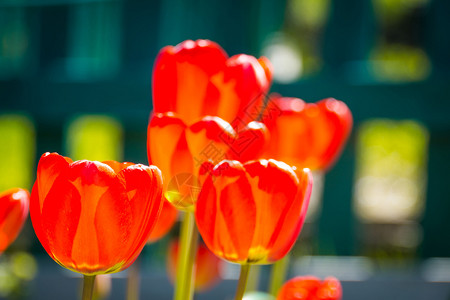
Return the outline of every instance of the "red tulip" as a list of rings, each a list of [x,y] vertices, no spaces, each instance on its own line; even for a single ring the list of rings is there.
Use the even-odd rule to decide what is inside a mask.
[[[232,262],[243,264],[265,264],[274,262],[285,256],[289,251],[299,235],[306,213],[312,186],[312,176],[308,169],[298,170],[278,161],[272,160],[251,161],[243,164],[237,161],[223,161],[214,167],[204,184],[199,196],[195,213],[198,229],[209,249],[218,256]]]
[[[71,270],[88,275],[111,273],[120,271],[128,267],[137,257],[143,248],[158,217],[162,206],[162,177],[158,167],[110,161],[101,162],[84,160],[72,162],[70,158],[61,156],[56,153],[45,153],[40,159],[37,172],[37,178],[32,190],[30,212],[31,218],[37,237],[49,255],[59,264]]]
[[[316,103],[308,103],[296,98],[274,98],[269,103],[269,113],[265,116],[263,120],[270,132],[270,145],[265,154],[265,157],[278,159],[292,165],[297,166],[307,167],[313,170],[326,170],[330,168],[339,156],[350,134],[352,126],[352,115],[348,107],[343,102],[330,98],[322,100]]]
[[[29,209],[29,194],[26,190],[18,188],[13,188],[0,193],[0,254],[4,252],[9,245],[16,239],[27,217]]]
[[[205,116],[196,123],[189,125],[185,124],[180,118],[173,113],[163,113],[154,114],[149,123],[147,144],[148,158],[151,163],[159,166],[165,179],[165,195],[172,204],[179,209],[186,210],[193,210],[201,185],[199,174],[202,164],[208,160],[217,165],[222,159],[241,157],[248,159],[257,153],[254,149],[254,145],[260,145],[265,142],[266,134],[265,126],[257,122],[251,122],[237,134],[231,125],[218,117]],[[247,144],[246,148],[242,146],[242,140]],[[250,139],[245,139],[248,135]]]
[[[252,56],[241,54],[229,58],[223,49],[217,44],[208,40],[187,40],[175,46],[167,46],[161,50],[155,62],[153,73],[153,101],[155,113],[176,112],[186,125],[190,125],[206,115],[217,116],[230,123],[238,119],[244,120],[244,124],[255,120],[263,107],[264,95],[269,90],[272,74],[270,62],[264,57],[257,59]]]
[[[342,298],[342,288],[339,280],[333,277],[328,277],[322,282],[317,278],[313,276],[300,276],[292,279],[286,282],[281,289],[278,295],[277,300],[338,300]]]
[[[152,243],[159,240],[167,234],[176,222],[178,215],[178,211],[164,198],[161,213],[148,239],[148,243]]]
[[[194,268],[195,272],[195,290],[199,292],[207,290],[217,283],[220,279],[220,272],[222,265],[222,261],[216,256],[201,242],[198,246],[196,255]],[[167,262],[168,274],[172,281],[175,279],[178,257],[179,245],[178,240],[170,242],[168,251]]]

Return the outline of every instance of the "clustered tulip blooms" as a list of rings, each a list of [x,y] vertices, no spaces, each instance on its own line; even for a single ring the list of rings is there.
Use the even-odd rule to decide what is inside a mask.
[[[29,192],[20,188],[14,188],[0,193],[0,254],[4,252],[9,245],[16,239],[28,215],[29,207]]]
[[[194,206],[198,192],[201,188],[201,184],[199,176],[201,166],[205,162],[211,161],[217,163],[226,158],[241,157],[247,160],[254,157],[261,153],[267,139],[266,127],[260,122],[251,122],[237,133],[229,123],[218,117],[205,116],[189,126],[173,113],[156,113],[151,119],[148,126],[148,137],[147,144],[148,158],[151,163],[159,166],[165,178],[165,197],[177,208],[183,210],[194,210]],[[247,135],[252,135],[252,144],[247,148],[239,150],[239,144]]]
[[[259,59],[243,54],[229,58],[223,49],[217,44],[208,40],[187,40],[174,47],[168,46],[162,49],[156,59],[153,71],[153,115],[149,123],[147,145],[149,162],[159,166],[165,178],[166,197],[177,208],[183,210],[193,210],[200,185],[198,181],[198,171],[203,162],[211,160],[217,163],[226,158],[236,159],[236,152],[247,160],[256,156],[249,151],[235,151],[239,140],[249,133],[254,133],[257,141],[253,145],[261,145],[265,143],[265,127],[261,124],[248,126],[261,112],[264,105],[264,96],[270,87],[271,77],[271,67],[267,59],[263,57]],[[184,182],[184,190],[177,182]],[[254,146],[248,150],[260,149]],[[176,180],[175,186],[170,184]],[[231,144],[236,145],[230,149]]]
[[[303,225],[308,207],[313,179],[309,169],[326,170],[336,160],[350,134],[352,118],[349,108],[341,101],[328,98],[312,105],[294,98],[265,99],[271,85],[272,71],[269,60],[242,54],[229,57],[219,45],[207,40],[187,41],[163,48],[157,56],[153,71],[153,111],[150,116],[147,134],[147,150],[150,166],[112,161],[75,161],[55,153],[43,153],[38,165],[36,181],[31,194],[30,215],[37,237],[48,254],[61,266],[86,275],[82,299],[91,299],[94,275],[122,271],[134,262],[144,246],[165,236],[176,221],[180,209],[184,217],[180,232],[180,245],[171,250],[172,269],[177,265],[175,300],[192,300],[192,270],[197,252],[197,281],[206,285],[218,275],[218,269],[204,268],[205,264],[218,265],[219,258],[242,265],[236,299],[242,299],[250,264],[271,264],[283,258],[294,245]],[[0,253],[15,238],[27,213],[29,196],[25,190],[15,190],[8,194],[0,194],[0,200],[9,203],[5,212],[0,209]],[[340,291],[334,280],[319,281],[294,279],[286,284],[277,299],[314,299],[296,297],[301,293],[318,297],[328,291]],[[271,104],[278,108],[277,115],[264,113]],[[202,245],[197,251],[198,231],[209,250]],[[303,292],[305,281],[307,286],[314,286],[314,291]]]
[[[259,158],[267,141],[267,131],[263,124],[256,122],[264,107],[265,95],[270,87],[271,75],[271,66],[266,58],[257,58],[242,54],[229,58],[220,46],[208,40],[186,41],[174,47],[168,46],[161,50],[156,60],[153,72],[153,101],[154,111],[149,123],[147,145],[149,161],[153,164],[160,166],[165,180],[165,196],[176,208],[186,211],[181,232],[181,244],[179,269],[177,279],[175,299],[184,299],[192,297],[189,285],[193,264],[192,260],[196,237],[192,214],[196,209],[196,201],[206,176],[201,174],[204,163],[215,165],[224,159],[237,159],[243,161]]]
[[[229,124],[217,117],[206,117],[193,124],[188,126],[179,118],[170,113],[164,114],[157,114],[152,117],[148,127],[148,153],[149,161],[154,164],[160,166],[165,179],[166,198],[176,207],[180,209],[192,209],[195,202],[195,195],[196,189],[200,189],[200,185],[196,176],[203,160],[214,159],[217,154],[225,153],[228,147],[224,141],[234,139],[234,132]],[[208,146],[213,147],[214,152],[208,151],[202,151]],[[175,184],[172,182],[181,180],[186,184]],[[188,175],[186,179],[182,176]]]

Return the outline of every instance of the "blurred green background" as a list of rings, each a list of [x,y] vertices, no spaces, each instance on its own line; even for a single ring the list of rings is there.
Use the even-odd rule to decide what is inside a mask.
[[[242,53],[267,56],[274,64],[274,82],[271,91],[312,102],[328,97],[334,97],[347,103],[354,115],[354,130],[345,151],[333,169],[324,176],[322,202],[317,213],[309,221],[293,254],[300,259],[304,255],[367,257],[379,266],[416,264],[435,257],[447,258],[445,266],[450,267],[450,158],[450,34],[450,0],[237,0],[214,2],[203,0],[0,0],[0,191],[15,185],[31,189],[39,156],[46,151],[56,151],[76,159],[113,159],[146,163],[146,128],[151,108],[151,77],[153,62],[160,48],[166,45],[175,45],[186,39],[206,38],[217,42],[231,55]],[[12,248],[43,254],[29,225]],[[449,281],[449,271],[441,277]]]

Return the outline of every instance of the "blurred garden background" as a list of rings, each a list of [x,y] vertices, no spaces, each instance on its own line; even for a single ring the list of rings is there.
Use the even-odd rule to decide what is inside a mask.
[[[274,82],[270,91],[312,102],[331,97],[344,101],[353,113],[354,127],[349,143],[338,162],[323,178],[322,201],[309,217],[293,253],[290,274],[334,275],[342,281],[345,299],[450,299],[450,80],[450,0],[235,0],[216,2],[202,0],[0,0],[0,191],[16,186],[31,189],[39,156],[46,151],[57,152],[75,159],[118,160],[147,164],[146,137],[148,119],[151,109],[151,79],[154,60],[159,50],[166,45],[175,45],[187,39],[209,39],[218,43],[231,55],[242,53],[270,58],[274,68]],[[30,222],[26,226],[15,243],[0,258],[0,297],[15,299],[77,299],[80,281],[50,260],[34,235]],[[172,288],[165,273],[167,242],[178,233],[174,229],[171,235],[156,244],[147,246],[142,254],[142,299],[171,299]],[[239,269],[227,264],[222,273],[223,281],[196,299],[231,298]],[[113,276],[113,287],[110,299],[124,299],[126,271]],[[259,288],[264,291],[268,273],[263,266]]]

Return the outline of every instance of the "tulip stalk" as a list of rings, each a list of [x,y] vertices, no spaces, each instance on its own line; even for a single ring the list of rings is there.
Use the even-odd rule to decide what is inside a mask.
[[[126,299],[129,300],[138,300],[139,298],[140,277],[139,276],[140,258],[138,257],[134,263],[129,267],[128,271],[127,290],[127,294]]]
[[[248,279],[248,277],[250,269],[250,265],[248,264],[242,264],[241,267],[240,275],[236,292],[235,299],[236,300],[242,300],[243,296],[245,292]]]
[[[194,281],[193,270],[198,240],[198,231],[195,222],[194,212],[186,212],[181,225],[180,240],[180,247],[178,256],[178,260],[176,280],[174,298],[174,300],[189,300],[193,299],[194,291]]]
[[[83,284],[82,300],[92,300],[92,298],[94,287],[95,279],[96,275],[84,275]]]
[[[276,297],[285,280],[290,260],[290,253],[288,253],[285,257],[275,263],[272,267],[270,280],[269,291],[270,294]]]
[[[260,278],[261,269],[261,265],[253,265],[250,271],[246,288],[246,292],[249,292],[258,291],[259,282]]]

